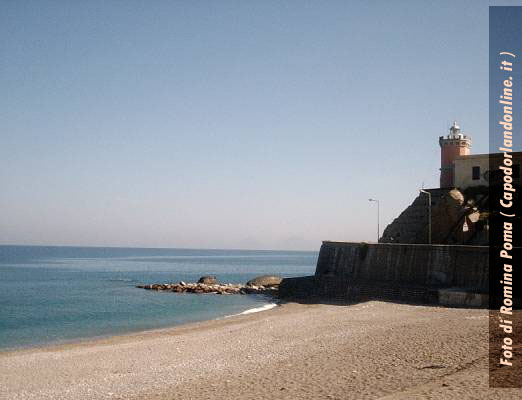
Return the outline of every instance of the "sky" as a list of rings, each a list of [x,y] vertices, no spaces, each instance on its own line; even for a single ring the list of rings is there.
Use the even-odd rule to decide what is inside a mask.
[[[473,139],[472,153],[488,153],[488,7],[489,1],[116,1],[3,1],[0,5],[0,244],[13,244],[318,250],[322,240],[369,241],[376,240],[377,208],[368,198],[380,199],[380,232],[417,196],[419,188],[438,187],[440,160],[439,138],[455,119]]]

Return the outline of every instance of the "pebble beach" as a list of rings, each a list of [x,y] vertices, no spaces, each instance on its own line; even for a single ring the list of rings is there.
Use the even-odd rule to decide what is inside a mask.
[[[4,352],[0,353],[0,399],[221,399],[230,398],[253,399],[438,399],[444,398],[475,399],[522,399],[522,389],[488,389],[487,351],[488,337],[488,319],[486,310],[452,309],[372,301],[353,305],[302,304],[288,303],[269,310],[170,328],[63,345]]]

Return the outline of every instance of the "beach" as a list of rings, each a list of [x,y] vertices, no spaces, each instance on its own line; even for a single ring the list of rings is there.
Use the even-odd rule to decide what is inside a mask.
[[[488,389],[488,318],[486,309],[453,309],[372,301],[353,305],[305,304],[287,303],[269,310],[164,329],[62,345],[0,352],[0,399],[228,399],[414,399],[421,398],[518,399],[522,397],[522,389]]]

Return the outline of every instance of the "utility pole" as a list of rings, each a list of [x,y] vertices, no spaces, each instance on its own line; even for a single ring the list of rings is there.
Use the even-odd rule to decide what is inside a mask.
[[[429,201],[428,208],[428,243],[431,244],[432,242],[432,231],[431,212],[431,203],[432,205],[431,198],[431,193],[422,189],[419,189],[420,192],[428,195],[428,203]]]
[[[380,234],[380,203],[378,199],[370,199],[372,198],[368,199],[371,202],[376,202],[377,204],[377,243],[379,242]]]

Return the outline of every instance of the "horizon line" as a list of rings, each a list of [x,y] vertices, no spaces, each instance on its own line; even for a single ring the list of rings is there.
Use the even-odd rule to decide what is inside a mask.
[[[228,250],[229,251],[260,251],[273,252],[277,251],[282,252],[319,252],[319,248],[315,250],[307,250],[301,249],[297,250],[287,249],[256,249],[248,248],[250,249],[232,248],[208,248],[186,247],[158,247],[136,246],[107,245],[75,245],[53,244],[54,245],[46,244],[16,244],[8,243],[10,244],[0,243],[0,247],[54,247],[77,248],[101,248],[124,249],[140,249],[163,250],[199,250],[222,251]]]

